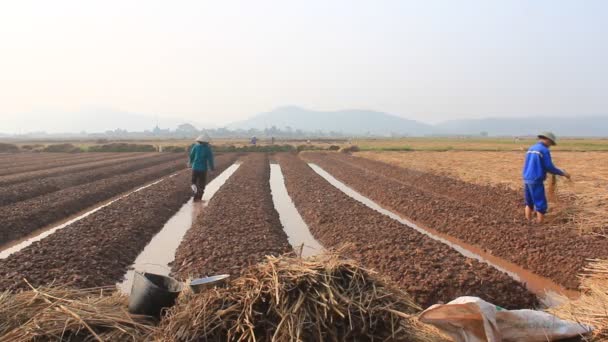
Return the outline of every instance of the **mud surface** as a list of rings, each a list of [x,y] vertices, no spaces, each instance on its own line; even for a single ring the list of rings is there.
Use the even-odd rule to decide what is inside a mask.
[[[10,172],[9,169],[11,168],[31,166],[37,164],[38,166],[42,165],[41,161],[52,162],[66,162],[69,160],[76,160],[84,158],[90,158],[95,156],[88,154],[84,154],[80,153],[76,154],[68,153],[18,153],[16,154],[6,155],[0,156],[0,174],[6,174]]]
[[[485,187],[450,179],[446,177],[436,183],[431,180],[439,178],[434,175],[429,175],[429,181],[424,174],[408,181],[407,177],[398,175],[401,168],[389,165],[383,166],[354,157],[312,153],[305,155],[307,159],[316,163],[334,176],[381,205],[423,225],[457,238],[465,242],[479,247],[487,252],[519,265],[537,274],[551,279],[568,289],[577,289],[579,282],[577,277],[589,258],[608,258],[608,239],[591,235],[579,236],[574,227],[567,223],[539,225],[527,223],[521,219],[521,204],[508,205],[501,198],[510,194],[489,186],[482,191],[473,190]],[[458,190],[470,195],[470,200],[464,200]],[[483,208],[471,203],[473,200],[484,204]]]
[[[159,155],[156,153],[128,153],[130,154],[114,156],[106,155],[105,158],[92,160],[87,159],[79,162],[73,165],[66,165],[65,163],[61,163],[58,165],[51,165],[45,166],[45,162],[41,161],[38,169],[27,172],[21,172],[3,176],[0,176],[0,185],[5,186],[29,181],[49,177],[61,175],[65,175],[77,172],[86,171],[96,167],[103,167],[111,165],[117,165],[124,161],[129,160],[149,157]]]
[[[9,205],[0,208],[0,244],[4,244],[10,241],[24,236],[42,227],[87,208],[95,204],[154,180],[178,171],[184,169],[186,165],[182,160],[165,163],[133,172],[119,175],[69,188]]]
[[[54,281],[59,284],[64,284],[79,288],[112,285],[121,280],[128,268],[151,239],[191,196],[189,187],[190,175],[187,169],[177,175],[136,193],[132,194],[53,234],[0,261],[0,290],[28,288],[22,279],[26,277],[34,286],[49,284]],[[234,161],[235,156],[217,157],[217,172],[210,174],[211,179]]]
[[[107,178],[117,175],[132,172],[137,170],[175,160],[184,160],[183,156],[175,154],[157,154],[142,158],[136,158],[118,161],[113,165],[103,167],[97,166],[91,167],[85,171],[32,180],[27,182],[7,185],[0,188],[0,206],[14,203],[50,193],[89,182]]]
[[[89,153],[81,153],[79,154],[68,154],[68,156],[59,156],[55,158],[35,158],[34,161],[25,160],[23,165],[18,161],[11,167],[4,168],[0,170],[1,179],[9,175],[27,173],[42,170],[71,166],[75,166],[79,164],[87,163],[99,161],[133,157],[138,155],[135,153],[130,153],[123,155],[116,153],[103,153],[100,155]],[[44,154],[37,154],[33,156],[41,156]]]
[[[244,158],[239,168],[214,196],[198,217],[196,222],[187,233],[176,252],[176,257],[172,266],[173,274],[179,278],[196,277],[226,273],[237,275],[248,265],[262,261],[265,255],[277,255],[292,250],[280,223],[278,213],[274,210],[269,183],[270,166],[266,154],[255,153]]]
[[[345,248],[345,254],[380,272],[398,283],[415,298],[417,302],[424,306],[466,295],[477,296],[496,304],[509,308],[535,307],[537,299],[522,286],[507,275],[473,259],[466,258],[449,247],[426,236],[376,211],[353,199],[334,187],[318,175],[305,163],[293,155],[279,155],[278,159],[284,174],[287,188],[300,213],[317,239],[327,248]]]

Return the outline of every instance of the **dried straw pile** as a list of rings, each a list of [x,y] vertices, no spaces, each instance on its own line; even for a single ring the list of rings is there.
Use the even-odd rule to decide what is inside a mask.
[[[608,341],[608,260],[595,260],[585,269],[586,273],[582,278],[581,283],[581,289],[583,293],[579,299],[568,302],[564,305],[549,311],[561,318],[570,320],[593,326],[596,330],[594,332],[592,341]]]
[[[417,322],[413,315],[420,310],[407,295],[379,280],[368,271],[349,261],[342,260],[332,254],[306,259],[294,257],[267,257],[266,261],[249,269],[239,278],[232,281],[226,288],[218,288],[198,294],[187,293],[182,296],[177,306],[171,309],[163,320],[155,336],[156,341],[194,341],[198,340],[213,341],[357,341],[384,340],[407,341],[435,341],[443,339],[434,330]]]
[[[96,289],[80,290],[61,288],[40,288],[17,293],[0,293],[0,341],[141,341],[151,334],[154,328],[148,320],[142,317],[132,317],[126,311],[128,298],[113,292],[115,289]]]

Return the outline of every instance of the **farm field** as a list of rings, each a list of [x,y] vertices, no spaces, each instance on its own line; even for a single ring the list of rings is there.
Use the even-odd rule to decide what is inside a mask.
[[[560,221],[571,220],[582,233],[599,233],[608,228],[608,164],[605,160],[608,156],[607,152],[572,152],[557,150],[552,154],[555,164],[573,174],[572,182],[558,177],[555,198],[549,198],[550,204],[549,220]],[[357,156],[379,161],[405,168],[461,180],[468,183],[484,186],[503,186],[517,193],[518,200],[521,205],[521,167],[523,163],[523,152],[456,151],[434,152],[415,151],[413,152],[359,152]]]
[[[337,154],[306,153],[306,159],[316,163],[360,192],[381,204],[416,222],[480,247],[494,254],[554,280],[563,286],[573,289],[578,288],[578,275],[589,259],[606,258],[608,253],[608,239],[594,234],[580,235],[574,223],[567,220],[554,220],[540,227],[526,222],[522,217],[521,196],[517,191],[496,187],[473,184],[434,174],[400,168],[368,159]]]
[[[80,289],[109,286],[122,282],[140,254],[180,210],[193,206],[192,220],[183,223],[185,234],[172,243],[174,260],[163,266],[170,275],[181,280],[221,274],[238,277],[268,256],[278,256],[299,251],[293,231],[283,226],[282,215],[294,215],[276,209],[270,183],[271,166],[280,174],[289,197],[307,229],[320,246],[355,261],[408,294],[422,308],[462,296],[476,296],[508,309],[541,308],[553,302],[545,290],[573,298],[579,296],[580,274],[592,259],[608,259],[608,240],[600,234],[582,234],[572,216],[575,209],[556,206],[560,211],[552,214],[547,224],[541,227],[527,223],[521,217],[521,197],[509,172],[504,182],[493,182],[495,169],[484,169],[480,160],[477,168],[469,166],[466,152],[358,152],[353,155],[339,152],[307,152],[297,153],[223,153],[216,156],[216,169],[206,180],[224,179],[210,200],[194,205],[191,200],[190,177],[184,153],[100,153],[64,154],[17,154],[13,160],[0,155],[0,212],[0,290],[18,291],[53,284]],[[484,259],[486,254],[509,265],[514,265],[542,281],[534,284],[512,269]],[[497,168],[507,167],[519,155],[514,152],[499,152],[507,155]],[[562,160],[566,152],[559,152],[554,159],[575,174],[576,166]],[[564,201],[578,194],[563,193],[567,188],[558,183],[558,201]],[[236,163],[239,167],[227,177],[217,177]],[[472,176],[468,172],[492,173],[485,178]],[[432,167],[433,156],[447,154]],[[594,152],[588,152],[588,166],[593,165]],[[605,171],[598,166],[597,176]]]

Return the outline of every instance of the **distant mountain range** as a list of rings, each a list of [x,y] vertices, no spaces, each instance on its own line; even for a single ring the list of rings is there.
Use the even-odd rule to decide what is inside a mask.
[[[381,112],[365,110],[316,111],[291,106],[289,107],[281,107],[274,110],[256,115],[246,120],[229,125],[229,129],[263,129],[275,126],[281,129],[290,127],[294,130],[299,129],[303,131],[313,132],[320,130],[326,132],[333,131],[356,135],[388,135],[393,134],[406,135],[425,135],[433,133],[433,126],[416,121]]]
[[[534,135],[541,131],[550,130],[561,136],[601,137],[608,136],[608,116],[590,116],[570,118],[558,117],[504,118],[466,119],[449,120],[433,125],[378,111],[362,110],[317,111],[294,106],[287,106],[255,115],[248,119],[225,126],[230,130],[269,129],[274,126],[284,132],[300,130],[308,134],[337,132],[342,135],[363,136],[418,136],[441,135],[475,135],[504,136],[521,136]],[[14,133],[40,132],[77,134],[83,131],[90,133],[101,133],[118,129],[136,132],[151,130],[158,124],[161,128],[174,130],[180,124],[189,123],[198,128],[213,129],[219,126],[175,118],[166,118],[150,115],[130,113],[109,108],[97,107],[68,113],[42,112],[3,116],[0,137],[11,136],[3,133]]]
[[[275,126],[281,129],[288,127],[313,132],[319,130],[327,132],[332,131],[355,135],[377,135],[381,136],[400,135],[416,136],[439,135],[479,135],[483,132],[491,136],[517,136],[534,135],[541,131],[551,130],[562,136],[608,136],[608,116],[581,117],[575,118],[552,117],[509,118],[464,119],[446,121],[435,125],[431,125],[382,112],[363,110],[317,111],[292,106],[278,108],[272,111],[258,114],[246,120],[234,123],[228,126],[229,129],[263,129]]]

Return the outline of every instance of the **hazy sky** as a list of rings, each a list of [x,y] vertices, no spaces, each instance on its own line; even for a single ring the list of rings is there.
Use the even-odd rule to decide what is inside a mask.
[[[354,108],[379,110],[429,122],[466,117],[544,115],[608,115],[608,1],[511,0],[445,1],[420,0],[416,1],[340,0],[144,1],[21,0],[1,2],[0,7],[0,117],[7,128],[27,122],[29,113],[48,111],[77,111],[82,107],[101,106],[132,112],[223,124],[283,105],[295,105],[324,110]]]

